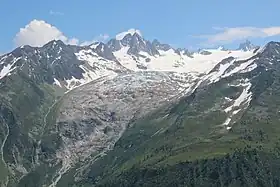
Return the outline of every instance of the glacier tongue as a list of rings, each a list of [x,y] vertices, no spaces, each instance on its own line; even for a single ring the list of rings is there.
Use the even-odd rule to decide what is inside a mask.
[[[98,79],[75,89],[70,92],[63,98],[63,102],[59,110],[59,114],[55,126],[51,131],[59,134],[62,138],[63,144],[56,154],[57,159],[62,161],[62,166],[59,172],[62,175],[79,161],[84,161],[96,154],[101,154],[111,149],[133,119],[138,118],[148,113],[162,105],[172,101],[178,97],[178,91],[182,88],[176,81],[171,78],[172,74],[165,72],[150,72],[146,71],[120,75],[110,78],[106,77]]]

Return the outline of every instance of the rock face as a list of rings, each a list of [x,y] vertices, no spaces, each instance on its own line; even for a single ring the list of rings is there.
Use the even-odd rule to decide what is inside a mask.
[[[152,45],[158,50],[168,51],[169,50],[173,48],[169,45],[167,44],[161,44],[158,40],[154,39],[156,40],[153,40]]]
[[[131,55],[133,55],[138,56],[141,51],[145,52],[152,56],[157,55],[159,55],[159,53],[156,48],[151,42],[144,39],[141,35],[136,32],[137,33],[129,33],[122,38],[121,40],[113,39],[108,42],[108,47],[113,51],[117,51],[121,49],[123,47],[127,47],[128,49],[127,53]]]
[[[153,157],[161,150],[169,150],[165,145],[179,149],[166,157],[182,154],[181,149],[187,143],[195,144],[201,141],[215,141],[210,138],[218,132],[229,133],[242,118],[241,114],[253,109],[251,103],[255,101],[266,104],[267,95],[262,95],[261,89],[278,89],[276,82],[278,74],[279,43],[273,42],[258,50],[235,50],[230,52],[223,50],[203,50],[191,54],[187,49],[173,49],[169,44],[162,44],[156,40],[152,42],[145,40],[138,31],[129,32],[106,43],[97,42],[85,47],[66,45],[60,41],[52,41],[40,48],[24,46],[0,57],[0,123],[0,132],[1,158],[0,169],[4,174],[0,176],[0,185],[5,186],[50,186],[74,186],[85,180],[90,186],[106,175],[112,176],[107,167],[116,168],[116,174],[122,169],[128,169],[144,160],[153,163],[152,159],[165,159]],[[201,125],[206,123],[210,125],[201,133]],[[268,115],[263,108],[263,116]],[[105,160],[108,165],[104,165]]]
[[[238,50],[249,51],[249,50],[253,50],[258,47],[254,45],[248,40],[244,41],[246,42],[240,44],[238,48]]]

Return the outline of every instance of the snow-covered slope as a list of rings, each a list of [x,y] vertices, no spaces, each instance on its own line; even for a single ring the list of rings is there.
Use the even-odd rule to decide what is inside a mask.
[[[20,47],[11,52],[0,57],[0,80],[4,81],[5,77],[22,72],[30,78],[38,83],[45,83],[52,84],[68,91],[74,88],[90,82],[104,76],[112,76],[118,73],[129,71],[129,70],[122,66],[115,58],[106,44],[100,43],[84,47],[66,45],[60,41],[52,41],[39,48],[27,46]]]
[[[75,53],[75,54],[78,60],[85,62],[85,63],[79,66],[84,72],[83,74],[83,78],[79,79],[77,79],[74,77],[70,78],[72,79],[64,80],[67,82],[66,87],[66,88],[70,90],[78,86],[85,84],[102,77],[106,76],[110,77],[114,77],[117,73],[118,72],[123,72],[127,70],[118,63],[118,62],[106,59],[98,55],[97,53],[90,49],[83,49]]]
[[[187,73],[206,74],[210,72],[216,65],[224,59],[230,57],[234,57],[235,61],[248,59],[254,55],[253,49],[243,50],[242,49],[236,50],[223,50],[222,48],[214,49],[200,50],[197,52],[190,54],[183,50],[171,48],[168,44],[161,44],[156,40],[152,42],[153,47],[156,51],[154,55],[148,53],[150,47],[145,39],[138,35],[134,36],[138,40],[143,41],[143,44],[130,42],[133,40],[133,35],[132,36],[128,30],[128,33],[122,40],[119,40],[120,44],[119,49],[113,47],[113,53],[117,60],[125,67],[133,71],[169,71],[181,73]],[[135,53],[131,53],[128,51],[132,48],[137,48],[141,49]],[[108,42],[112,45],[114,43]],[[121,44],[125,43],[125,45]]]
[[[139,54],[142,56],[136,57],[127,53],[128,47],[124,47],[118,51],[114,52],[114,54],[119,62],[125,67],[134,71],[144,71],[142,70],[151,71],[170,71],[186,73],[187,72],[191,73],[192,72],[203,74],[210,72],[216,65],[224,59],[229,57],[233,57],[237,60],[245,59],[249,58],[254,54],[253,51],[247,51],[245,52],[240,50],[230,51],[223,51],[218,49],[208,50],[211,54],[205,55],[198,53],[194,53],[192,58],[187,55],[178,54],[172,49],[167,51],[159,50],[160,55],[153,56],[141,51]]]
[[[222,50],[224,48],[199,50],[198,52],[190,53],[186,50],[172,48],[166,44],[161,44],[157,41],[152,44],[154,44],[158,54],[152,55],[146,52],[147,50],[141,50],[136,53],[130,53],[129,50],[137,44],[132,44],[124,46],[121,46],[119,50],[114,50],[113,54],[120,63],[123,66],[133,71],[156,71],[172,73],[175,78],[181,77],[178,80],[188,91],[192,90],[192,87],[202,80],[209,79],[210,82],[217,81],[221,78],[245,69],[251,62],[245,61],[256,55],[255,50]],[[231,57],[231,61],[227,61],[222,64],[220,64],[223,60]],[[231,70],[232,71],[225,72],[228,68],[232,68],[233,66],[237,67]]]

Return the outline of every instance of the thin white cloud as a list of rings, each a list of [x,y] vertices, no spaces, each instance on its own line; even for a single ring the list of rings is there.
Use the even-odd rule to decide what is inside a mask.
[[[50,15],[57,16],[62,16],[65,14],[62,12],[50,10],[49,13]]]
[[[100,34],[96,39],[100,41],[106,41],[109,37],[109,35],[107,34]]]
[[[98,41],[95,40],[90,40],[92,41],[85,41],[80,44],[82,46],[86,46],[94,43]]]
[[[211,44],[215,45],[216,44],[226,44],[241,40],[247,39],[250,38],[263,38],[280,35],[280,27],[268,27],[264,28],[252,27],[244,27],[224,28],[216,27],[213,29],[219,31],[218,33],[209,35],[203,35],[198,37],[203,38],[207,39],[206,40],[205,44],[211,45]]]
[[[91,44],[95,42],[105,42],[109,37],[109,35],[107,34],[100,34],[100,35],[94,38],[93,40],[89,41],[85,41],[80,44],[82,46],[90,45]]]
[[[223,27],[219,27],[215,26],[217,27],[212,27],[213,30],[223,30],[227,28]]]
[[[70,38],[72,39],[67,39],[69,40],[65,43],[72,45],[79,45],[79,40],[76,38]]]
[[[90,44],[94,42],[91,41],[87,42],[80,42],[79,39],[75,38],[69,38],[62,32],[57,28],[42,20],[35,20],[37,19],[33,20],[23,28],[21,28],[14,38],[14,43],[16,47],[24,45],[28,45],[36,47],[38,47],[42,46],[52,40],[60,40],[67,44],[76,45],[81,45],[86,43]],[[110,35],[104,34],[102,34],[94,38],[94,41],[104,41],[108,39]]]

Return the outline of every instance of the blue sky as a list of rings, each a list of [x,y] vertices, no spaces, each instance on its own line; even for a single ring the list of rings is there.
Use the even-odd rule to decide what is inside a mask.
[[[0,52],[6,52],[22,44],[39,45],[46,40],[53,37],[61,37],[65,42],[80,44],[97,40],[102,40],[113,37],[118,33],[133,28],[139,29],[146,39],[152,39],[156,38],[164,43],[168,43],[178,47],[196,48],[223,45],[231,47],[248,37],[253,42],[260,45],[271,40],[280,40],[280,13],[279,9],[280,5],[280,0],[226,0],[143,0],[139,1],[135,0],[61,0],[36,1],[34,0],[18,1],[2,0],[1,3],[0,20],[1,27],[0,44]],[[48,30],[45,24],[51,24],[54,31],[53,35],[51,34],[52,30]],[[42,23],[34,27],[34,23],[30,24],[35,19]],[[25,27],[30,23],[28,29],[20,29]]]

